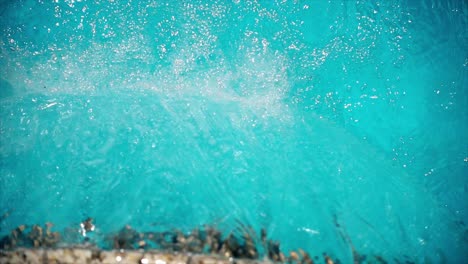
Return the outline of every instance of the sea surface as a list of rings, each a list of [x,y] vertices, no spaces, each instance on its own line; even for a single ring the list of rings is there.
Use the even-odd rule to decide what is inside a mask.
[[[1,0],[0,5],[0,209],[0,232],[3,236],[20,224],[53,222],[57,230],[78,225],[85,217],[92,216],[99,232],[114,232],[126,224],[141,230],[178,228],[187,232],[198,225],[213,224],[228,232],[240,225],[267,230],[269,237],[281,241],[282,251],[301,248],[319,255],[326,252],[346,263],[352,262],[352,248],[367,254],[377,254],[389,260],[405,257],[419,263],[462,263],[468,260],[468,7],[467,1],[445,0],[359,0],[305,1],[192,0],[130,1],[108,0]]]

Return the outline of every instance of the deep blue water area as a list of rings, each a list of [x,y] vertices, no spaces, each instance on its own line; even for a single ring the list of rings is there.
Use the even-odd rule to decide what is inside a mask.
[[[197,226],[213,224],[228,232],[241,224],[257,230],[265,228],[271,238],[279,240],[284,251],[301,248],[315,252],[329,252],[347,264],[352,260],[351,246],[366,254],[378,254],[388,259],[405,256],[415,262],[464,263],[468,257],[468,80],[468,7],[466,1],[443,0],[347,1],[258,1],[236,0],[150,1],[21,0],[0,2],[0,214],[9,215],[1,218],[0,233],[4,235],[20,224],[53,222],[57,230],[78,225],[81,220],[92,215],[100,233],[115,232],[127,223],[140,230],[178,228],[186,232]],[[344,229],[351,241],[342,238]]]

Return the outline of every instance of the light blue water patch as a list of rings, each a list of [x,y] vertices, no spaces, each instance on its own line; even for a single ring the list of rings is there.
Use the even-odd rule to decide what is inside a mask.
[[[114,231],[128,223],[140,229],[177,227],[186,230],[205,223],[215,223],[229,231],[240,222],[258,229],[266,227],[271,238],[281,240],[284,251],[301,247],[314,252],[331,252],[343,260],[351,260],[350,246],[342,240],[334,222],[335,217],[346,230],[358,252],[381,254],[385,258],[407,255],[419,262],[425,260],[456,262],[466,258],[468,150],[466,4],[458,1],[383,2],[371,1],[196,1],[162,2],[66,1],[46,2],[30,0],[1,3],[0,82],[1,94],[0,153],[1,157],[0,202],[3,211],[11,211],[11,216],[1,222],[2,234],[22,223],[54,222],[58,228],[69,226],[91,215],[102,232]]]
[[[2,156],[7,165],[2,168],[6,176],[1,186],[16,186],[6,189],[4,200],[26,210],[15,213],[19,218],[39,221],[45,218],[65,227],[75,216],[82,218],[87,214],[95,216],[101,222],[103,231],[111,231],[129,222],[142,226],[153,224],[184,227],[209,222],[219,218],[223,225],[234,225],[237,219],[256,227],[268,226],[273,237],[285,237],[286,246],[311,248],[319,244],[330,250],[339,244],[332,217],[336,215],[344,221],[351,235],[366,234],[355,241],[382,253],[401,254],[404,250],[392,245],[393,241],[403,240],[411,250],[408,254],[421,247],[416,241],[406,241],[406,236],[427,240],[439,240],[440,233],[432,234],[425,230],[441,220],[424,214],[428,205],[436,205],[433,199],[413,184],[404,171],[388,162],[371,146],[347,133],[332,123],[311,114],[306,118],[287,108],[278,116],[260,117],[253,112],[259,109],[249,109],[235,102],[214,103],[204,98],[162,101],[156,94],[139,94],[130,96],[120,94],[116,97],[87,97],[63,96],[57,97],[29,96],[4,108],[5,138],[16,140],[5,145],[14,149],[3,149]],[[402,223],[410,225],[408,229],[400,230]],[[17,175],[26,175],[20,182]],[[41,168],[31,172],[31,166]]]

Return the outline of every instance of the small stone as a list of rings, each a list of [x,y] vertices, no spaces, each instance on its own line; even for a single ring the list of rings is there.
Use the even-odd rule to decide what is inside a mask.
[[[290,258],[295,261],[298,261],[299,260],[299,256],[295,251],[291,251],[290,254]]]
[[[328,256],[326,254],[324,255],[325,263],[328,264],[334,264],[333,260]]]
[[[39,241],[35,239],[34,241],[33,239],[33,247],[37,248],[38,247],[40,246],[40,242]]]
[[[84,236],[86,236],[87,232],[93,232],[95,230],[95,226],[93,222],[95,220],[92,218],[88,217],[88,218],[84,220],[84,221],[80,223],[80,233]]]
[[[139,248],[142,249],[146,246],[146,242],[144,240],[140,240],[138,243]]]
[[[308,253],[307,254],[304,250],[300,249],[299,250],[299,251],[302,257],[302,263],[307,264],[313,264],[313,262],[311,258]]]

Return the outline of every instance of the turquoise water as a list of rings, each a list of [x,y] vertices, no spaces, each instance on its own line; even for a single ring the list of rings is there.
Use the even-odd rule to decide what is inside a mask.
[[[210,223],[229,231],[242,223],[258,230],[265,226],[270,237],[279,240],[284,251],[300,247],[317,254],[327,251],[348,264],[352,258],[349,242],[343,241],[334,222],[334,216],[360,252],[381,255],[388,259],[405,255],[417,262],[460,263],[467,259],[468,181],[467,3],[463,1],[241,1],[41,1],[0,1],[0,85],[1,91],[0,156],[0,213],[11,212],[0,224],[2,235],[22,223],[30,224],[52,221],[58,230],[75,224],[92,215],[100,232],[113,232],[128,223],[140,229],[177,227],[187,231],[195,226]]]

